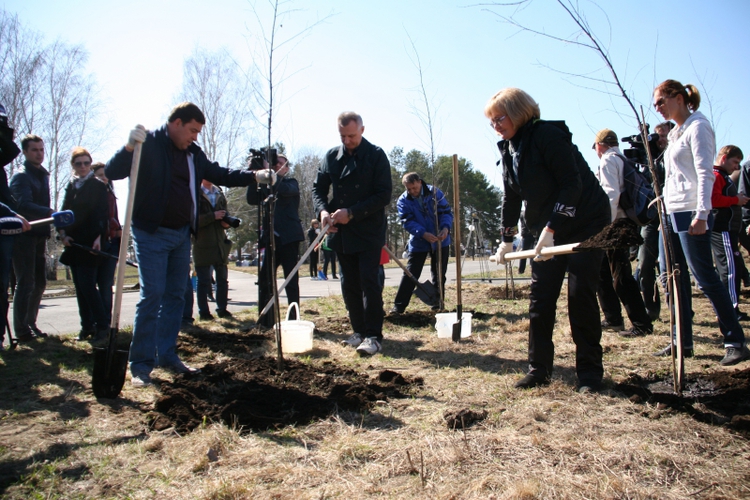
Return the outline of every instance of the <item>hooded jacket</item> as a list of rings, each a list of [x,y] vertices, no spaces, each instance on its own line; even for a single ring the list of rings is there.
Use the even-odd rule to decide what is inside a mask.
[[[422,181],[422,202],[417,198],[412,197],[406,190],[397,201],[398,214],[405,230],[411,235],[408,245],[408,252],[429,252],[437,249],[435,244],[431,244],[423,238],[424,233],[430,233],[436,236],[444,227],[450,231],[453,221],[451,209],[442,191]],[[439,228],[435,229],[435,200],[436,196],[438,201],[437,206]],[[450,247],[450,234],[442,243],[441,247]]]

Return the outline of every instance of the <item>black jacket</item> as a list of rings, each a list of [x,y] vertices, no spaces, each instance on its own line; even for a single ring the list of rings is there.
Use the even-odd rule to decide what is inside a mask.
[[[303,241],[305,236],[301,221],[299,217],[300,191],[298,181],[292,178],[282,177],[275,186],[277,196],[274,215],[274,231],[277,245],[283,245]],[[271,191],[264,184],[259,187],[254,181],[248,186],[246,198],[249,205],[256,205],[266,199]],[[268,243],[266,235],[261,234],[261,247]],[[269,223],[264,219],[264,227]]]
[[[62,210],[72,210],[76,221],[71,225],[64,228],[65,235],[70,236],[74,242],[86,246],[91,247],[98,236],[102,245],[107,241],[109,211],[108,213],[108,197],[107,188],[105,184],[92,175],[76,190],[75,185],[75,180],[71,180],[66,189],[62,206]],[[62,264],[70,266],[98,266],[104,258],[95,256],[89,252],[76,247],[65,247],[59,260]]]
[[[170,152],[171,144],[167,132],[167,126],[165,125],[157,130],[149,132],[143,146],[133,210],[132,225],[151,233],[155,232],[162,222],[169,197],[172,171],[171,167],[172,157]],[[194,167],[193,192],[193,214],[191,214],[191,228],[194,233],[197,229],[198,209],[201,182],[204,178],[219,186],[246,186],[254,181],[254,174],[250,171],[232,170],[220,167],[218,163],[210,161],[199,146],[193,142],[188,148],[188,153],[191,154]],[[130,175],[133,154],[124,147],[110,159],[105,168],[105,175],[111,180],[122,179]]]
[[[36,168],[25,162],[24,168],[13,175],[10,182],[10,191],[16,202],[16,212],[30,221],[42,219],[49,217],[51,211],[50,204],[49,173],[43,166]],[[49,237],[50,233],[50,225],[46,224],[32,227],[30,234]]]
[[[504,195],[502,203],[501,226],[504,241],[512,241],[521,211],[523,202],[525,202],[525,219],[531,233],[537,239],[545,225],[554,231],[555,245],[579,242],[597,233],[611,221],[609,200],[593,173],[572,141],[572,136],[563,122],[551,122],[535,120],[520,127],[511,140],[499,142],[503,166]],[[514,174],[511,141],[513,149],[519,151],[518,176]]]
[[[385,243],[387,224],[385,208],[390,202],[392,189],[390,163],[384,151],[363,138],[353,155],[348,154],[343,145],[330,149],[319,167],[313,190],[313,197],[317,214],[324,210],[331,214],[340,208],[349,208],[354,218],[347,224],[338,226],[338,232],[331,234],[328,243],[331,249],[341,253],[350,254],[382,247]],[[332,186],[332,196],[329,202],[329,190]]]
[[[9,164],[20,154],[20,150],[14,141],[13,141],[4,134],[0,133],[0,203],[5,203],[10,209],[15,209],[16,205],[15,201],[9,189],[7,176],[4,167]]]

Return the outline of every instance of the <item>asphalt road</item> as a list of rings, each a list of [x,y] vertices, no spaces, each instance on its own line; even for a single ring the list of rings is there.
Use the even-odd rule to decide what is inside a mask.
[[[41,330],[50,334],[66,334],[80,331],[80,323],[76,297],[56,297],[51,294],[46,294],[42,301],[37,321],[37,325]],[[257,292],[256,275],[235,271],[230,266],[229,277],[229,301],[227,309],[231,312],[238,312],[257,307]],[[307,266],[302,265],[300,283],[301,301],[313,299],[318,297],[341,294],[340,281],[331,279],[327,281],[314,281],[307,277]],[[123,292],[120,320],[120,327],[132,325],[139,294],[133,291]],[[386,279],[385,286],[398,286],[403,272],[398,268],[386,269]],[[479,274],[482,268],[479,261],[466,260],[462,270],[462,276]],[[455,264],[450,264],[447,273],[448,284],[455,281],[456,271]],[[426,264],[420,282],[429,277],[429,268]],[[485,262],[493,271],[499,268],[494,263]],[[282,304],[286,303],[284,291],[282,293]],[[385,307],[388,311],[393,304],[386,304]],[[12,325],[12,306],[9,312]],[[193,313],[197,318],[197,305]],[[282,305],[282,313],[286,312],[286,307]],[[209,303],[211,309],[215,308],[214,303]]]

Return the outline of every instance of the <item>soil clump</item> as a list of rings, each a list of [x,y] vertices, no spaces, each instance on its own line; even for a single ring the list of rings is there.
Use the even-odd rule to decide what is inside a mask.
[[[371,378],[365,374],[327,362],[317,366],[302,363],[293,359],[285,359],[285,369],[279,372],[275,358],[264,357],[255,359],[232,359],[206,365],[199,376],[178,375],[172,384],[162,386],[161,394],[149,416],[151,427],[157,430],[173,427],[179,432],[189,432],[207,422],[220,422],[247,431],[258,431],[290,425],[306,424],[314,420],[326,418],[337,411],[363,412],[369,410],[379,401],[410,396],[423,384],[421,379],[408,380],[399,373],[386,370]]]
[[[616,220],[612,223],[604,228],[601,232],[580,243],[575,250],[594,249],[606,249],[627,248],[643,244],[643,238],[641,237],[639,228],[631,220],[624,218]]]
[[[726,426],[750,438],[750,369],[730,371],[723,371],[686,375],[685,388],[681,396],[674,393],[672,379],[661,379],[654,377],[642,377],[636,374],[631,375],[626,381],[615,386],[615,390],[625,394],[635,403],[641,404],[649,403],[650,406],[644,409],[643,415],[650,418],[658,418],[660,413],[666,411],[675,411],[688,414],[698,421],[715,425]]]

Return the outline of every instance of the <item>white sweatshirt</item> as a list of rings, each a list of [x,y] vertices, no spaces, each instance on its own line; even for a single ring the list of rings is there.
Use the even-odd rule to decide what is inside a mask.
[[[609,199],[611,211],[611,223],[618,219],[628,217],[619,205],[619,201],[621,194],[624,190],[623,160],[618,155],[623,155],[618,147],[615,146],[610,148],[602,154],[600,161],[600,166],[597,173],[597,177],[604,191],[607,195]]]
[[[681,127],[675,127],[668,135],[669,143],[664,155],[666,177],[664,191],[664,200],[667,213],[690,211],[698,212],[694,218],[705,221],[712,207],[711,196],[714,181],[713,166],[715,155],[715,135],[708,120],[700,111],[693,112]]]

